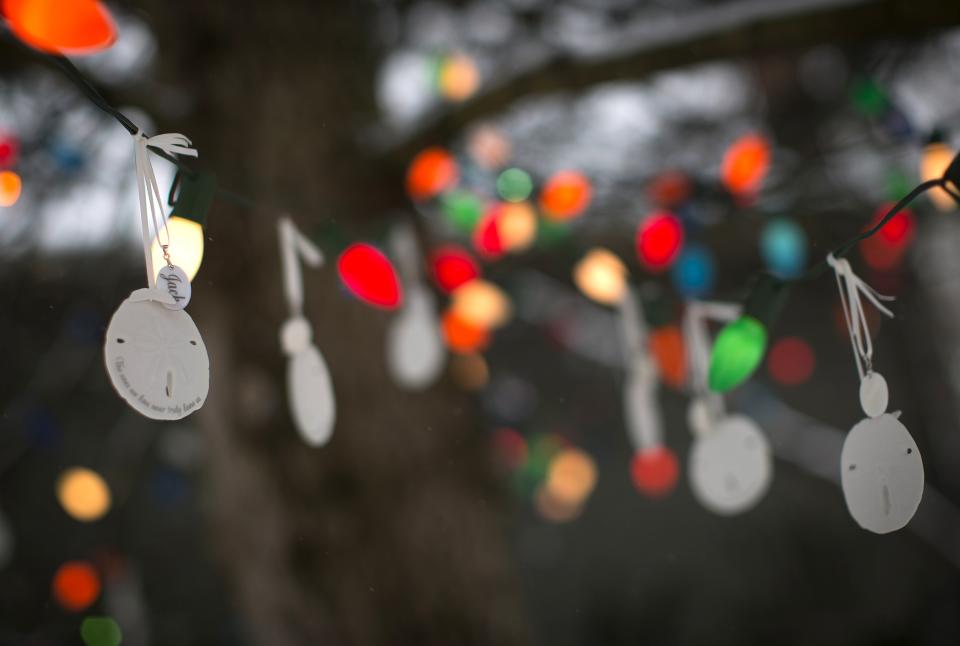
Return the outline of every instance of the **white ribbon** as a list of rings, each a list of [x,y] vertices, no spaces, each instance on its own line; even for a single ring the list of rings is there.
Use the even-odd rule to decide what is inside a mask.
[[[304,296],[303,295],[302,276],[298,256],[307,264],[314,268],[321,265],[323,261],[323,254],[315,245],[298,230],[289,217],[281,217],[278,222],[278,229],[284,289],[291,317],[296,317],[302,314]]]
[[[198,157],[198,152],[192,148],[190,140],[182,134],[175,133],[161,134],[148,138],[141,130],[134,134],[137,183],[140,211],[142,239],[148,286],[152,288],[156,286],[156,274],[153,264],[151,246],[152,240],[149,229],[150,221],[152,221],[158,242],[160,241],[160,229],[167,227],[164,212],[164,204],[148,152],[148,146],[161,150],[170,155],[177,154]],[[168,258],[169,233],[166,245],[161,245],[164,249],[164,255]]]
[[[657,387],[659,378],[656,365],[648,350],[648,332],[641,303],[634,291],[629,286],[619,304],[620,310],[619,322],[622,341],[626,355],[625,361],[627,376],[623,393],[625,418],[628,434],[636,450],[643,451],[663,445],[663,434],[660,411],[657,401]]]
[[[620,308],[620,315],[619,320],[621,331],[621,338],[627,354],[627,365],[629,370],[634,360],[646,354],[647,331],[642,309],[633,290],[628,287],[625,292],[619,304]]]
[[[417,236],[412,223],[404,221],[394,226],[389,235],[389,246],[396,259],[402,281],[409,285],[416,283],[419,279],[421,272],[421,261],[418,249]]]
[[[722,396],[709,390],[708,383],[708,375],[711,349],[707,321],[712,320],[719,323],[727,323],[739,318],[742,307],[738,304],[732,303],[687,301],[683,321],[684,347],[687,355],[691,388],[695,398],[705,401],[711,424],[725,416],[725,408]]]
[[[894,297],[880,294],[867,284],[854,273],[848,260],[844,258],[836,258],[832,253],[827,255],[827,262],[834,270],[844,314],[848,329],[860,379],[872,370],[872,361],[873,347],[868,325],[860,296],[864,296],[882,313],[892,318],[894,314],[879,301],[893,301]]]

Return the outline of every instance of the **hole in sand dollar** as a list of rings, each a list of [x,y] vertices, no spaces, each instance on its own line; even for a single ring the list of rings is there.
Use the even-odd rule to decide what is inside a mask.
[[[125,340],[122,338],[118,338],[116,339],[117,343],[125,343]]]

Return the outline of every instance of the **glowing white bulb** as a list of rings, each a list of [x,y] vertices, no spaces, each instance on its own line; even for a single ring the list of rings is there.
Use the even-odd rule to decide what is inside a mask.
[[[168,218],[166,227],[169,234],[170,241],[168,250],[171,262],[182,269],[186,274],[189,280],[193,280],[199,270],[202,261],[204,248],[204,238],[202,226],[197,222],[176,216]],[[152,251],[154,267],[158,270],[166,265],[159,241],[155,239],[153,244]],[[165,243],[167,239],[167,235],[161,232],[160,239]]]

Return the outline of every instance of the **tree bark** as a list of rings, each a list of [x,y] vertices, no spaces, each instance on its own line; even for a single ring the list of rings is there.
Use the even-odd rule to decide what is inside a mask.
[[[314,340],[330,367],[339,410],[333,441],[321,449],[309,448],[299,439],[287,413],[284,361],[277,334],[287,315],[282,296],[274,212],[245,212],[218,201],[209,217],[207,252],[191,305],[212,357],[210,397],[198,417],[208,443],[207,497],[214,533],[213,547],[227,571],[253,642],[275,646],[307,644],[521,644],[529,641],[503,525],[505,503],[472,402],[446,379],[423,394],[403,393],[387,379],[382,339],[390,316],[347,298],[337,286],[333,257],[318,271],[304,268],[306,315],[314,326]],[[200,164],[217,171],[223,184],[288,210],[306,233],[332,222],[357,238],[370,229],[370,221],[404,205],[401,178],[371,163],[356,145],[355,135],[372,120],[372,55],[363,4],[300,0],[280,3],[153,3],[149,20],[159,39],[161,78],[175,81],[196,103],[188,117],[165,125],[190,135],[201,154]]]

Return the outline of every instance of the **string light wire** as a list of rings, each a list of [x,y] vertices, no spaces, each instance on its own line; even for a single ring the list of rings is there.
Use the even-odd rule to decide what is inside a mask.
[[[857,243],[869,238],[881,230],[883,226],[925,192],[938,187],[947,192],[960,204],[960,186],[952,186],[955,180],[950,173],[960,173],[960,155],[958,155],[942,177],[928,180],[918,185],[891,207],[875,225],[848,240],[832,251],[834,258],[841,258],[847,255]],[[140,131],[139,127],[118,109],[111,105],[70,60],[63,56],[37,52],[17,41],[24,48],[46,59],[63,72],[94,105],[107,114],[113,117],[132,135]],[[269,212],[277,219],[286,210],[267,208],[251,197],[216,186],[215,195],[236,206],[250,210],[261,210]],[[817,279],[830,268],[825,259],[810,268],[801,276],[790,279],[775,278],[767,272],[762,272],[784,286]],[[196,176],[197,171],[189,167],[176,157],[151,146],[150,151],[173,164],[182,172]]]

